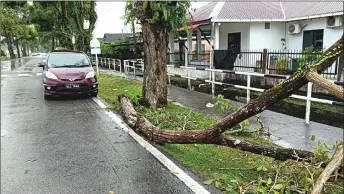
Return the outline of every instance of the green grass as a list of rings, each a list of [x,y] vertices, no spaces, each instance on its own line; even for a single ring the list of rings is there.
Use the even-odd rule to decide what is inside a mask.
[[[110,105],[110,109],[117,110],[121,107],[118,101],[118,96],[122,94],[125,94],[133,100],[136,101],[141,93],[142,89],[141,84],[140,82],[134,80],[126,79],[119,78],[115,76],[106,74],[101,74],[98,79],[99,86],[99,96],[106,101]]]
[[[273,181],[277,169],[284,173],[282,178],[277,182],[287,186],[290,179],[287,174],[293,173],[299,180],[299,184],[308,177],[305,168],[295,161],[280,162],[268,157],[241,151],[237,149],[214,145],[194,144],[167,144],[160,147],[179,161],[185,166],[191,169],[198,174],[205,181],[212,184],[228,193],[236,193],[240,187],[249,188],[248,184],[251,183],[252,188],[250,193],[257,193],[253,191],[259,188],[260,180],[268,180],[269,176]],[[155,125],[163,129],[174,130],[206,129],[219,120],[217,118],[209,117],[198,111],[191,110],[185,107],[169,103],[167,108],[153,109],[137,106],[135,107],[137,111],[148,119]],[[99,96],[110,104],[112,110],[119,110],[120,106],[118,99],[118,95],[125,94],[136,101],[141,92],[141,83],[133,80],[119,78],[112,75],[101,74],[99,80]],[[243,139],[256,143],[275,146],[271,141],[245,134],[237,134],[236,138]],[[329,193],[338,193],[335,191]]]

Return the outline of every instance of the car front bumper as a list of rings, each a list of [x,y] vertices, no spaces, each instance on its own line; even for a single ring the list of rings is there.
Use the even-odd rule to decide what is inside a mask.
[[[57,85],[49,84],[44,84],[44,91],[45,95],[53,96],[58,95],[75,95],[90,94],[94,94],[98,92],[98,84],[96,81],[95,83],[83,84],[61,84]],[[77,85],[80,87],[76,88],[66,88],[66,85]]]

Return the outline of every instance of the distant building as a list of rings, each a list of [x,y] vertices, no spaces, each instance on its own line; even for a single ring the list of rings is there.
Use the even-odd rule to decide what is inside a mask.
[[[109,43],[116,42],[122,39],[128,40],[128,38],[132,37],[132,33],[105,33],[103,37],[104,38],[96,38],[100,41],[103,41],[105,43]]]

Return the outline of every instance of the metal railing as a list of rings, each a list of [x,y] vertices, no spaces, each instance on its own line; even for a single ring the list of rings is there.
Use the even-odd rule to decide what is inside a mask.
[[[223,69],[239,71],[257,72],[261,72],[263,64],[263,51],[261,50],[243,50],[239,52],[235,52],[228,50],[214,50],[214,65],[215,69]]]
[[[143,59],[132,59],[128,60],[123,60],[124,68],[124,73],[126,74],[130,74],[128,73],[133,72],[134,76],[136,77],[138,72],[141,72],[143,75],[144,69],[144,64]]]
[[[289,74],[289,75],[294,73],[300,68],[305,65],[311,64],[315,62],[317,59],[321,57],[322,53],[321,51],[313,52],[304,52],[295,50],[292,50],[288,51],[272,51],[267,53],[267,71],[268,69],[270,74]],[[338,73],[338,71],[339,57],[329,68],[325,70],[322,74],[325,78],[335,79]]]
[[[212,69],[208,68],[204,70],[209,72],[209,79],[204,81],[211,84],[212,92],[212,97],[215,98],[215,86],[220,85],[229,87],[233,87],[246,90],[246,102],[249,103],[251,99],[250,91],[264,92],[266,90],[259,88],[251,87],[251,78],[252,76],[268,78],[281,79],[287,79],[290,77],[289,75],[265,74],[253,72],[243,72],[227,70],[219,69]],[[315,102],[333,105],[337,105],[344,106],[344,102],[330,100],[317,98],[312,98],[312,90],[313,84],[310,82],[308,82],[307,89],[307,96],[297,95],[293,94],[289,97],[307,101],[306,102],[306,108],[305,121],[308,125],[310,122],[310,112],[311,102]],[[243,75],[247,77],[246,82],[246,86],[227,83],[221,82],[215,80],[215,72],[220,73]],[[170,76],[175,76],[184,78],[188,80],[188,88],[191,89],[190,80],[198,80],[200,79],[190,76],[188,72],[186,76],[182,76],[168,73],[169,79],[170,81]],[[340,81],[330,80],[331,82],[335,84],[344,86],[344,82]],[[195,67],[184,67],[182,68],[197,70]]]
[[[185,78],[188,82],[188,87],[191,91],[191,80],[201,80],[211,84],[212,97],[215,98],[215,89],[216,85],[220,85],[229,87],[233,87],[246,90],[246,102],[249,103],[251,99],[251,91],[263,92],[266,90],[259,88],[251,87],[251,77],[260,77],[278,79],[288,79],[291,75],[271,74],[266,74],[255,72],[248,72],[236,71],[220,69],[207,68],[189,67],[181,67],[180,69],[186,69],[186,75],[180,75],[168,72],[168,83],[171,84],[171,76]],[[337,105],[344,106],[344,103],[342,102],[312,97],[312,90],[313,84],[310,82],[308,82],[307,89],[307,95],[305,96],[293,94],[289,97],[307,101],[306,102],[306,108],[305,121],[308,125],[310,122],[310,114],[311,102],[326,103],[324,104]],[[135,78],[140,70],[143,74],[144,68],[144,61],[141,59],[129,59],[129,60],[123,60],[124,70],[120,69],[120,73],[129,74],[133,73]],[[215,78],[215,73],[235,74],[240,75],[246,76],[246,85],[238,85],[216,81]],[[116,71],[115,65],[121,66],[120,60],[116,59],[103,58],[99,58],[99,62],[101,67],[112,69]],[[190,76],[190,70],[196,70],[205,71],[209,72],[209,79],[206,80]],[[344,81],[329,80],[333,83],[339,85],[344,86]],[[117,60],[119,63],[115,64]],[[173,67],[175,65],[169,65]],[[115,63],[112,62],[115,61]]]

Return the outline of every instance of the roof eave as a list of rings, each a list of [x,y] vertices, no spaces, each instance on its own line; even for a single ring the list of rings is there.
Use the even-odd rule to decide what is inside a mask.
[[[311,19],[322,18],[332,16],[336,16],[343,15],[343,12],[332,12],[334,13],[319,14],[310,16],[300,17],[293,18],[289,18],[285,21],[291,21],[304,20]]]
[[[211,21],[214,23],[225,22],[223,23],[228,22],[285,22],[285,20],[283,19],[212,19]]]
[[[320,14],[309,16],[299,17],[283,19],[211,19],[211,22],[214,23],[225,22],[223,23],[230,22],[287,22],[294,21],[311,19],[322,18],[332,16],[336,16],[343,15],[343,12],[334,12],[332,13]]]

